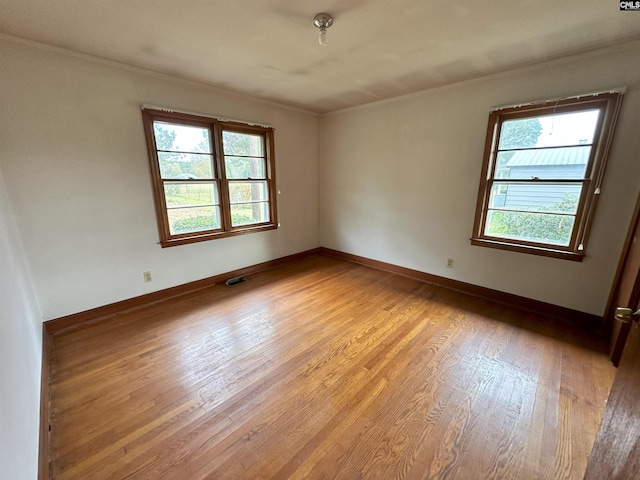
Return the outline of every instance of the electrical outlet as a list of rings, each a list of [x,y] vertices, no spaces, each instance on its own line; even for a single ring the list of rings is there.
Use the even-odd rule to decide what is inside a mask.
[[[447,268],[453,268],[453,259],[449,258],[447,258],[446,265]]]
[[[152,282],[152,276],[150,271],[146,271],[148,272],[143,272],[143,274],[144,282],[147,283]]]

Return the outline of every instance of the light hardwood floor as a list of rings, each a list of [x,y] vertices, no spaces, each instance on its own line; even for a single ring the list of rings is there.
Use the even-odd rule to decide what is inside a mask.
[[[582,479],[615,371],[595,340],[547,318],[333,258],[316,256],[250,276],[244,284],[232,287],[219,285],[53,335],[51,347],[51,454],[53,478],[58,479],[324,479]]]

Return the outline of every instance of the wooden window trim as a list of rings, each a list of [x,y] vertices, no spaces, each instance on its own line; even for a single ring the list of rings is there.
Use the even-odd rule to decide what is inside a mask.
[[[278,228],[274,138],[274,128],[252,125],[178,112],[170,112],[145,108],[142,112],[156,216],[161,247],[168,247],[271,230]],[[161,178],[153,125],[155,121],[194,126],[209,129],[211,136],[214,179],[185,179],[175,180],[183,183],[214,182],[218,189],[221,226],[217,229],[179,234],[170,233],[164,190],[164,184],[167,180]],[[269,221],[249,225],[233,226],[231,219],[231,205],[228,186],[230,181],[226,176],[222,137],[223,131],[260,135],[264,140],[265,174],[268,193],[267,197],[269,217]]]
[[[587,242],[601,190],[601,184],[607,162],[607,158],[623,96],[622,92],[611,92],[523,106],[510,107],[491,112],[489,117],[471,244],[486,247],[576,261],[582,261],[586,254]],[[484,232],[492,185],[496,180],[500,183],[506,181],[527,183],[528,182],[557,183],[570,180],[554,179],[534,180],[522,179],[495,179],[498,148],[502,123],[507,120],[538,117],[542,115],[574,112],[599,108],[603,113],[599,116],[584,179],[571,181],[583,184],[571,237],[568,247],[523,240],[517,240],[488,235]]]

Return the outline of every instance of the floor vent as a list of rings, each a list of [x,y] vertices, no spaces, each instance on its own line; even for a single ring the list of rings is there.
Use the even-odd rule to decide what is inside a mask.
[[[242,283],[246,281],[245,277],[241,276],[237,276],[239,277],[234,277],[227,280],[225,283],[228,286],[233,286]]]

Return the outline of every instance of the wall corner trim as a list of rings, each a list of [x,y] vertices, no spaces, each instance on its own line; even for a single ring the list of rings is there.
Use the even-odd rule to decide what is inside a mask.
[[[50,411],[50,391],[49,387],[50,379],[50,367],[49,363],[50,353],[50,335],[45,324],[43,322],[42,337],[41,385],[40,390],[40,409],[39,432],[38,465],[38,480],[48,480],[50,477],[49,464],[50,466],[50,443],[49,439]]]

